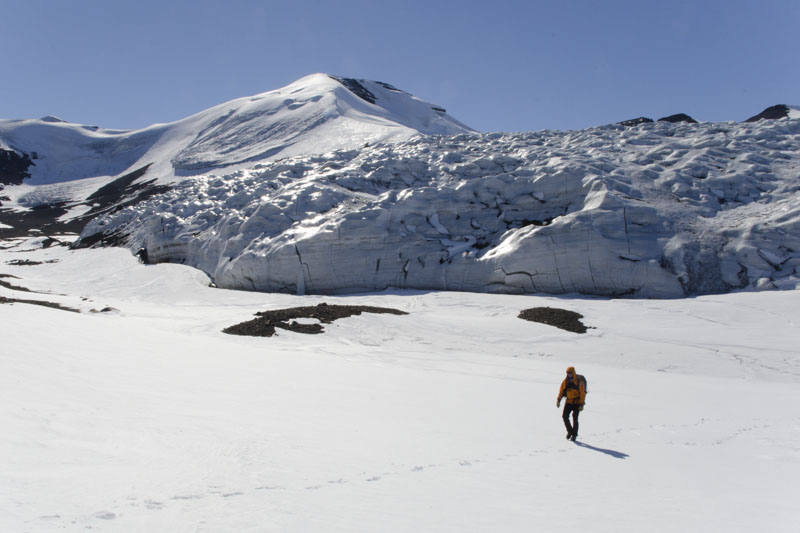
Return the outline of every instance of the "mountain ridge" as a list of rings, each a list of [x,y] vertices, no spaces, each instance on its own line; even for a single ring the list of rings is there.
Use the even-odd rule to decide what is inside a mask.
[[[100,176],[118,177],[150,163],[161,181],[174,181],[193,172],[301,154],[305,155],[339,149],[354,149],[368,142],[408,138],[416,134],[449,134],[474,131],[442,112],[440,107],[426,102],[387,84],[352,79],[356,84],[368,86],[378,99],[372,103],[355,94],[338,78],[323,74],[312,74],[280,89],[223,103],[172,123],[156,124],[138,130],[122,131],[69,123],[55,117],[25,120],[0,120],[0,149],[33,159],[26,183],[36,185]],[[326,130],[321,133],[313,131],[321,127]]]

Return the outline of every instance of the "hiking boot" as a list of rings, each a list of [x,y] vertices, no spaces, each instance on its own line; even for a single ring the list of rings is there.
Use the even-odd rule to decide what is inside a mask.
[[[572,442],[576,441],[577,435],[578,434],[573,434],[569,437],[568,437]]]
[[[568,440],[574,440],[572,439],[572,435],[571,433],[567,433],[566,438]]]

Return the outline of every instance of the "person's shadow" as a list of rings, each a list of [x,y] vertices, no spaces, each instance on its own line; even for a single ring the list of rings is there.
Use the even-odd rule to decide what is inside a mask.
[[[625,453],[609,449],[598,448],[582,442],[575,441],[575,445],[585,448],[605,454],[615,458],[621,459],[625,459],[629,457],[629,455]]]

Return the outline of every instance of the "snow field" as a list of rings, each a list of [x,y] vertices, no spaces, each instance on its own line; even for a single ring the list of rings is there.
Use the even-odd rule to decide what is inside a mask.
[[[21,292],[0,286],[0,297],[55,301],[81,310],[81,314],[22,304],[0,305],[3,349],[0,354],[0,453],[11,460],[0,462],[0,531],[420,531],[523,531],[578,527],[599,531],[790,531],[799,506],[800,422],[792,407],[800,400],[800,360],[796,352],[798,291],[751,292],[677,300],[618,300],[406,291],[336,297],[274,295],[211,289],[202,273],[180,265],[141,266],[124,250],[39,249],[30,241],[0,252],[0,272],[18,277],[1,279],[42,293]],[[281,331],[274,338],[224,336],[221,329],[262,310],[323,302],[388,306],[410,312],[405,316],[364,314],[325,325],[325,333],[314,336]],[[572,364],[590,380],[587,406],[581,416],[580,445],[567,442],[555,400],[565,367]],[[515,318],[520,309],[544,305],[579,311],[592,330],[580,336]],[[59,262],[24,267],[7,264],[18,259]],[[116,310],[92,314],[107,305]]]

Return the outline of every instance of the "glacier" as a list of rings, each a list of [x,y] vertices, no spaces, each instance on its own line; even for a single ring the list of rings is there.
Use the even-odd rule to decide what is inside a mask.
[[[800,270],[800,120],[781,120],[752,123],[646,123],[633,127],[611,125],[570,132],[497,133],[432,136],[258,164],[231,173],[193,177],[165,193],[90,221],[80,238],[84,246],[112,239],[134,249],[145,248],[151,262],[176,262],[198,267],[220,287],[259,291],[326,294],[403,289],[442,290],[502,293],[578,293],[594,295],[670,298],[748,288],[796,287]]]

